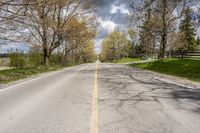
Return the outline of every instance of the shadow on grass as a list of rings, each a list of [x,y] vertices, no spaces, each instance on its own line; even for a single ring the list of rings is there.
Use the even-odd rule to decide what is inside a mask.
[[[184,77],[194,81],[198,81],[200,82],[200,64],[200,60],[186,59],[175,59],[171,58],[173,59],[168,59],[156,61],[151,63],[148,63],[138,64],[134,66],[140,68],[148,70],[150,70],[162,73],[173,75],[181,77]]]

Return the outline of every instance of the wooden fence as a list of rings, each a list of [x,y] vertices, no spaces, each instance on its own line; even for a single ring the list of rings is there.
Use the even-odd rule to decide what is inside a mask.
[[[171,57],[182,58],[187,58],[200,57],[200,51],[174,51],[172,52],[171,53]]]

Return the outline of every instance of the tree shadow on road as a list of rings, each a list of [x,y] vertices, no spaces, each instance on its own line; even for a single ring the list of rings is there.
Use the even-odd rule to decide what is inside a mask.
[[[121,66],[117,66],[111,67],[104,67],[99,70],[100,75],[99,78],[99,84],[100,88],[104,89],[108,96],[106,97],[100,97],[99,100],[100,103],[106,104],[106,102],[117,101],[118,105],[117,104],[116,109],[121,108],[124,104],[129,105],[135,106],[142,102],[155,102],[161,106],[163,106],[162,102],[167,101],[171,103],[176,108],[194,112],[196,113],[200,113],[200,87],[189,87],[175,83],[171,82],[167,82],[162,76],[158,77],[151,73],[147,72],[137,69]]]

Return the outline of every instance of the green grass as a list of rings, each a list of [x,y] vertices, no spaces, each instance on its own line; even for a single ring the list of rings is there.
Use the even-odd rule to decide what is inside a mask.
[[[142,60],[139,58],[121,58],[123,59],[115,60],[111,63],[126,63],[131,62],[138,61]]]
[[[25,78],[42,73],[53,71],[57,70],[62,68],[63,66],[40,66],[38,67],[21,68],[17,68],[6,70],[1,70],[0,73],[0,84],[4,83],[2,84],[8,83],[12,81],[14,81]]]
[[[147,63],[143,63],[134,65],[134,67],[140,68],[148,70],[152,70],[153,71],[176,76],[186,78],[191,80],[200,82],[200,60],[190,59],[175,59],[171,58],[171,59],[158,60],[158,61]]]

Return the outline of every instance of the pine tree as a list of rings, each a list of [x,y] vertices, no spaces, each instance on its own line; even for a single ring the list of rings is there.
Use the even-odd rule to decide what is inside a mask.
[[[153,18],[152,11],[150,8],[146,13],[146,16],[144,21],[143,19],[143,24],[144,25],[140,26],[140,34],[139,32],[140,40],[140,46],[137,47],[140,47],[140,52],[146,54],[153,54],[155,50],[155,41],[154,43],[155,39],[155,36],[153,32],[152,31],[153,25],[152,27],[153,21],[152,23]]]
[[[197,46],[200,46],[200,36],[198,36],[197,41]]]
[[[185,50],[195,50],[196,46],[195,32],[194,23],[192,17],[192,12],[193,12],[191,8],[188,7],[185,11],[184,14],[184,19],[182,20],[179,28],[181,33],[183,33],[184,37],[184,41],[183,39],[185,46]]]

